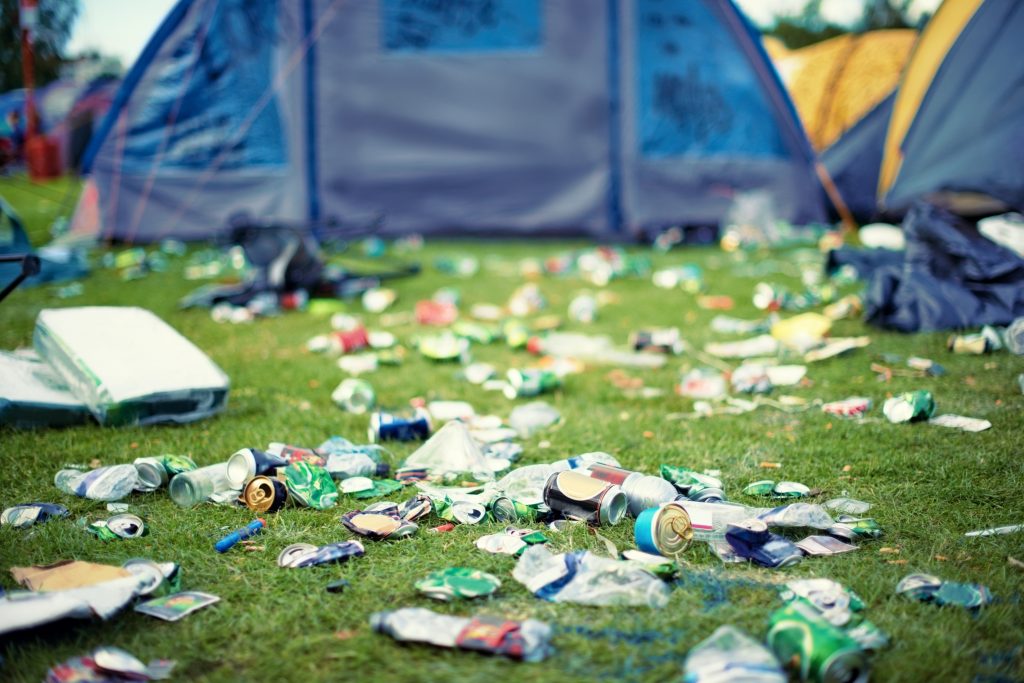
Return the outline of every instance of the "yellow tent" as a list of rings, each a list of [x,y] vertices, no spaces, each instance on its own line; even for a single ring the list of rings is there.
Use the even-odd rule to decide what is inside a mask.
[[[818,150],[826,148],[894,90],[917,38],[917,32],[910,29],[892,29],[856,34],[845,34],[801,49],[788,51],[775,44],[768,50],[789,91],[813,146]]]

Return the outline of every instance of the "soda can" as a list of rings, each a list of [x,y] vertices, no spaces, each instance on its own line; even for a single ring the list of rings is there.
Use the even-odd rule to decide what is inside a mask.
[[[771,614],[767,643],[781,662],[795,669],[800,680],[818,683],[866,683],[869,675],[869,665],[866,654],[857,642],[840,629],[831,624],[809,603],[802,598],[798,598]]]
[[[135,490],[146,492],[155,491],[167,485],[169,481],[170,476],[161,457],[141,457],[134,460],[133,464],[138,472],[139,483]]]
[[[494,341],[496,334],[495,330],[485,325],[479,323],[466,321],[460,321],[452,326],[452,331],[457,337],[465,339],[475,343],[484,344],[489,344]]]
[[[857,518],[846,516],[841,516],[836,520],[837,524],[825,531],[830,535],[849,541],[860,539],[874,539],[881,538],[884,533],[880,524],[874,518]]]
[[[303,462],[289,464],[284,471],[289,496],[302,505],[316,509],[323,510],[333,507],[336,503],[339,493],[336,485],[326,469]]]
[[[347,378],[341,382],[337,388],[333,391],[331,397],[335,404],[347,412],[354,414],[364,414],[375,405],[376,397],[373,387],[367,381],[353,378]]]
[[[337,331],[333,332],[333,340],[336,347],[343,353],[348,353],[365,348],[369,345],[369,339],[367,331],[364,326],[360,325],[353,329]]]
[[[121,513],[113,516],[106,520],[99,520],[90,524],[86,530],[95,535],[100,539],[105,541],[120,538],[125,539],[138,538],[146,534],[146,528],[142,519],[135,515],[128,513]]]
[[[502,522],[534,521],[538,513],[535,508],[515,500],[506,496],[499,496],[493,500],[490,506],[490,512],[495,521]]]
[[[385,441],[405,441],[426,440],[431,435],[432,426],[429,414],[424,408],[416,408],[411,418],[383,411],[377,411],[371,415],[368,431],[368,438],[371,443],[377,443]]]
[[[627,510],[628,502],[620,487],[571,470],[553,473],[547,480],[543,493],[544,502],[552,511],[568,517],[580,519],[595,526],[614,525],[621,521]]]
[[[685,349],[685,343],[682,339],[678,328],[663,328],[665,329],[645,330],[637,331],[630,336],[629,345],[637,351],[649,351],[677,355]]]
[[[176,593],[180,591],[181,574],[180,567],[177,563],[158,563],[145,558],[132,558],[123,563],[122,568],[137,576],[145,577],[145,581],[139,589],[139,595],[159,597]]]
[[[227,462],[227,476],[229,481],[234,489],[242,489],[247,481],[258,475],[264,475],[271,472],[280,467],[286,467],[289,463],[284,457],[277,456],[252,448],[243,448],[231,455]]]
[[[480,570],[464,567],[451,567],[433,572],[415,583],[415,588],[426,596],[435,599],[448,602],[454,598],[468,598],[483,597],[493,594],[501,585],[501,581],[496,577]]]
[[[560,377],[552,371],[535,369],[510,369],[507,374],[508,385],[503,393],[510,399],[534,396],[552,391],[563,385]]]
[[[693,532],[689,516],[682,507],[668,503],[659,507],[646,509],[639,514],[634,525],[636,544],[641,551],[668,557],[676,555],[686,549],[693,537]]]
[[[892,423],[903,423],[923,421],[928,419],[934,414],[936,407],[932,394],[924,389],[901,394],[888,399],[883,405],[883,412],[888,420]]]
[[[752,483],[746,486],[742,491],[744,495],[753,496],[767,496],[771,495],[775,487],[776,483],[771,480],[760,480]]]
[[[246,484],[242,494],[242,500],[249,509],[261,513],[273,513],[279,511],[287,501],[288,497],[287,486],[280,480],[260,475],[253,478]]]
[[[63,505],[40,502],[36,503],[18,505],[5,509],[0,515],[0,525],[7,525],[16,528],[26,528],[36,523],[42,523],[52,519],[66,517],[70,514],[68,509]]]

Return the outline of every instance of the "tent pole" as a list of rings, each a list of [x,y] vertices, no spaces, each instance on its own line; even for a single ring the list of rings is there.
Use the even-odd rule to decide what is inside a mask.
[[[840,217],[843,227],[844,233],[852,233],[857,229],[858,225],[834,183],[830,175],[822,162],[815,160],[814,164],[817,175],[829,198]]]

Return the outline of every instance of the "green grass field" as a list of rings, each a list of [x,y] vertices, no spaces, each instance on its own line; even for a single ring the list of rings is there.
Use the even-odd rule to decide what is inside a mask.
[[[954,355],[945,349],[946,334],[892,335],[850,320],[836,323],[833,335],[870,334],[869,348],[809,366],[810,385],[784,392],[808,399],[834,400],[862,394],[876,402],[869,419],[857,423],[829,417],[816,408],[793,414],[764,408],[746,415],[667,421],[666,414],[691,410],[692,402],[672,393],[682,367],[699,364],[687,356],[671,359],[666,369],[631,373],[669,393],[658,399],[628,398],[606,378],[608,367],[569,377],[563,389],[547,398],[564,416],[564,424],[528,440],[522,463],[546,462],[597,449],[613,453],[628,468],[655,473],[660,463],[719,469],[734,500],[746,483],[765,478],[792,480],[825,490],[821,500],[843,493],[868,502],[887,535],[845,556],[812,559],[781,571],[723,564],[703,546],[686,551],[682,577],[666,609],[588,607],[541,602],[510,576],[515,560],[478,551],[473,541],[503,525],[461,526],[446,534],[423,533],[398,542],[366,542],[367,556],[339,566],[286,571],[275,564],[279,549],[294,542],[321,544],[351,537],[338,518],[361,502],[343,496],[333,511],[288,508],[270,519],[259,552],[214,553],[214,540],[253,519],[251,511],[206,505],[186,511],[175,506],[164,493],[132,495],[127,501],[152,529],[143,539],[103,543],[74,523],[107,515],[104,504],[61,494],[52,477],[64,463],[123,463],[145,454],[186,453],[202,465],[223,461],[236,449],[276,441],[314,445],[334,433],[362,442],[368,417],[345,414],[331,403],[330,392],[344,376],[331,359],[306,352],[305,340],[328,329],[327,320],[296,312],[246,325],[217,324],[206,311],[178,311],[176,300],[199,284],[182,278],[184,259],[177,258],[167,271],[124,283],[113,270],[95,269],[77,298],[57,299],[52,285],[19,290],[0,305],[0,348],[29,346],[36,313],[47,306],[136,305],[152,309],[206,351],[232,378],[228,409],[218,417],[181,427],[105,428],[94,426],[36,432],[0,428],[0,503],[4,506],[39,500],[66,504],[72,517],[25,530],[0,527],[0,586],[15,589],[9,568],[73,558],[118,564],[134,556],[181,563],[183,589],[214,592],[222,602],[173,624],[127,611],[106,622],[73,621],[0,641],[0,680],[39,681],[50,666],[101,645],[121,646],[144,660],[162,657],[178,660],[173,680],[578,681],[678,681],[686,651],[720,625],[732,624],[762,638],[778,599],[774,584],[798,577],[830,577],[855,590],[868,604],[868,617],[891,636],[891,646],[874,658],[874,681],[1024,681],[1024,572],[1007,561],[1024,558],[1024,534],[965,539],[967,530],[1024,522],[1024,397],[1016,384],[1024,359],[1004,352],[985,356]],[[554,626],[556,654],[541,664],[521,664],[471,653],[397,644],[366,625],[370,612],[416,605],[454,614],[482,613],[547,620]],[[554,255],[584,243],[430,242],[415,257],[425,265],[423,275],[396,283],[399,299],[392,311],[406,311],[444,285],[460,289],[464,308],[479,301],[503,304],[522,279],[487,267],[486,260]],[[646,278],[615,280],[606,288],[620,299],[603,308],[595,325],[567,324],[567,329],[605,333],[624,343],[629,332],[642,327],[679,326],[695,347],[717,338],[707,327],[715,312],[700,309],[691,293],[658,290]],[[663,256],[637,246],[657,267],[693,262],[704,267],[709,293],[734,296],[736,316],[754,318],[751,289],[761,279],[797,286],[792,252],[749,255],[744,262],[713,247],[676,250]],[[384,406],[401,407],[415,396],[467,400],[481,413],[508,416],[512,401],[455,379],[456,365],[430,363],[413,351],[402,366],[367,375]],[[996,601],[977,614],[915,602],[893,595],[898,580],[912,571],[988,585]],[[993,429],[974,435],[924,424],[891,425],[879,409],[888,393],[929,388],[942,411],[989,419]],[[470,604],[442,604],[418,595],[412,584],[430,571],[449,566],[472,566],[498,575],[504,583],[494,598]],[[63,184],[36,189],[10,179],[0,183],[0,193],[20,211],[38,245],[64,196]],[[943,364],[948,374],[932,378],[895,376],[885,384],[870,370],[884,354],[925,356]],[[563,314],[575,293],[589,286],[572,276],[539,280],[552,312]],[[479,257],[485,266],[472,280],[446,276],[433,267],[435,257],[464,254]],[[473,357],[502,369],[530,364],[528,354],[497,344],[473,348]],[[601,541],[581,528],[551,536],[551,549],[605,551]],[[634,547],[632,523],[600,530],[622,550]],[[326,593],[325,584],[342,577],[352,584],[342,595]],[[398,464],[416,445],[400,443],[392,449],[391,464]],[[419,330],[407,325],[389,329],[406,340]],[[761,461],[781,462],[781,470],[760,469]],[[377,328],[378,316],[366,314],[367,326]]]

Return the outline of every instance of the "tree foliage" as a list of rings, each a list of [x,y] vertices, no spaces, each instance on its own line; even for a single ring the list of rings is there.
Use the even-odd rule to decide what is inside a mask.
[[[38,18],[33,49],[34,61],[35,85],[40,86],[56,79],[64,59],[63,51],[71,35],[72,28],[79,11],[79,0],[38,0]],[[21,32],[19,20],[19,0],[0,0],[0,93],[24,86],[21,49]]]
[[[811,0],[800,13],[779,18],[774,26],[765,33],[778,37],[789,49],[796,49],[825,40],[850,31],[858,32],[885,29],[912,28],[916,25],[910,20],[909,11],[912,0],[866,0],[860,18],[849,26],[839,25],[828,21],[822,16],[821,9],[822,0]]]

